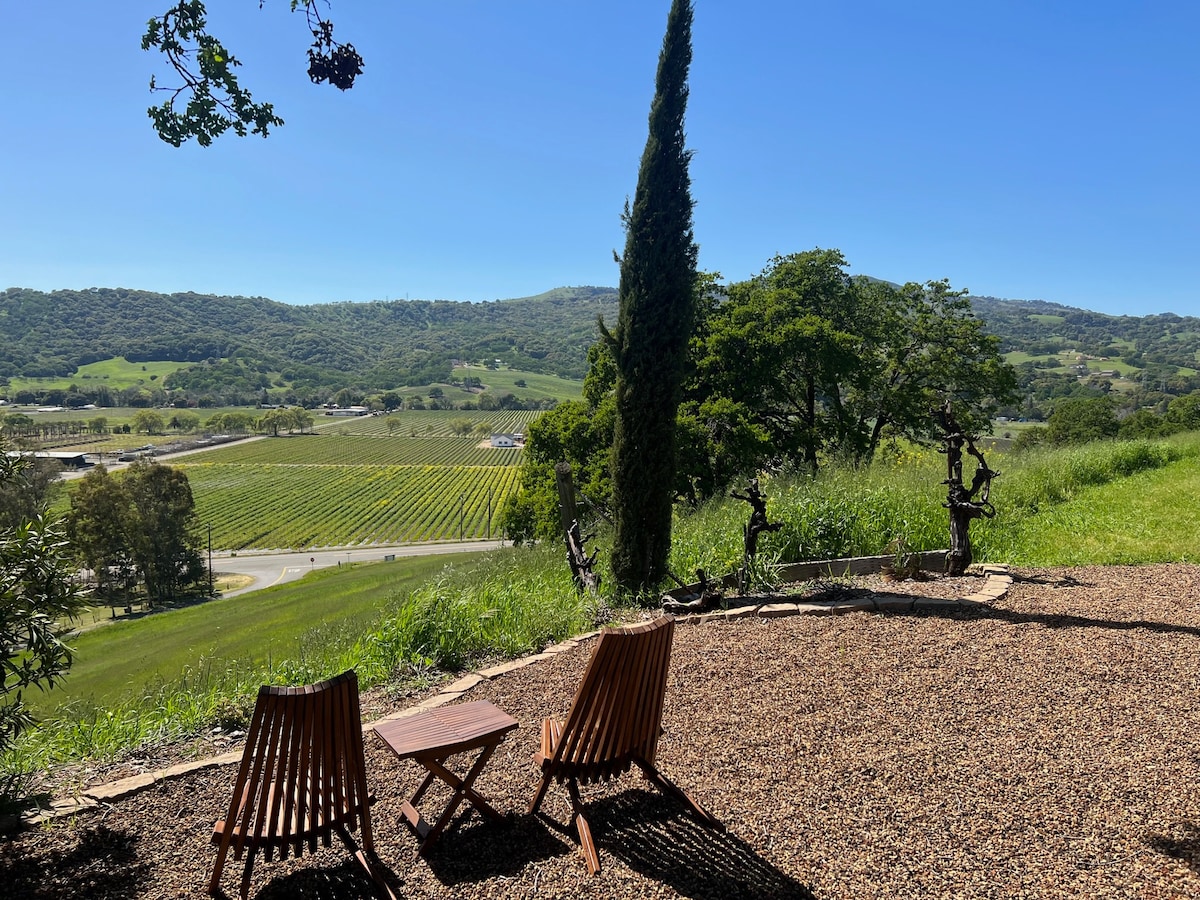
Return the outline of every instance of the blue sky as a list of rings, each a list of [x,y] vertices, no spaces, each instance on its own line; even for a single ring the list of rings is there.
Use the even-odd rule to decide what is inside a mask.
[[[624,246],[619,212],[634,188],[669,0],[333,0],[328,15],[367,60],[358,86],[345,93],[307,81],[305,23],[280,0],[208,0],[210,28],[244,64],[239,77],[258,100],[271,100],[287,124],[268,138],[223,136],[210,149],[161,143],[146,118],[149,76],[170,81],[162,62],[139,48],[144,23],[170,0],[0,0],[0,287],[77,288],[96,286],[263,296],[291,303],[405,298],[479,300],[526,296],[561,285],[617,285],[613,251]],[[943,278],[976,294],[1052,301],[1115,314],[1200,313],[1200,51],[1200,3],[1091,0],[984,3],[761,0],[697,0],[688,128],[700,265],[737,281],[760,271],[775,254],[836,246],[855,272],[899,282]]]

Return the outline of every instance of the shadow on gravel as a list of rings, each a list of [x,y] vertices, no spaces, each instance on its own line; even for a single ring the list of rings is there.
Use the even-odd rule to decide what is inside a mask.
[[[1161,634],[1184,634],[1200,637],[1200,627],[1141,620],[1112,620],[1063,614],[1027,613],[995,607],[979,605],[973,607],[943,608],[926,607],[908,611],[890,611],[888,615],[901,615],[963,619],[989,619],[1007,622],[1011,624],[1038,624],[1050,629],[1071,628],[1096,628],[1119,631],[1143,630]]]
[[[310,867],[270,880],[257,892],[251,891],[252,900],[294,900],[299,897],[309,900],[378,900],[380,894],[373,883],[355,861],[347,860],[333,867]],[[389,871],[391,885],[399,896],[403,896],[400,880]],[[235,890],[233,896],[239,896]]]
[[[1184,863],[1192,872],[1200,875],[1200,826],[1189,824],[1183,824],[1180,829],[1183,833],[1183,837],[1175,836],[1155,835],[1149,836],[1146,840],[1147,845],[1158,852]]]
[[[514,876],[531,863],[562,856],[573,851],[571,845],[554,834],[540,817],[510,815],[505,822],[482,821],[478,815],[471,815],[474,825],[458,829],[464,817],[460,814],[447,832],[430,848],[424,859],[441,884],[452,885],[504,876]]]
[[[7,856],[12,848],[0,848],[0,894],[7,897],[35,900],[59,900],[64,897],[113,898],[135,897],[141,893],[149,880],[150,864],[137,858],[136,836],[101,826],[81,830],[78,842],[68,850],[53,850],[43,853],[27,852],[17,860]]]
[[[758,856],[748,844],[729,833],[705,828],[673,800],[655,792],[633,789],[588,805],[593,836],[597,839],[602,868],[607,855],[618,859],[652,881],[666,884],[683,896],[700,900],[732,898],[794,898],[798,900],[815,900],[815,895],[806,887]]]

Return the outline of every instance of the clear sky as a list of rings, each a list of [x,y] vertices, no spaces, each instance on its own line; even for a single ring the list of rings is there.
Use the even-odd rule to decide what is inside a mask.
[[[405,298],[483,300],[531,295],[560,285],[617,285],[623,201],[634,191],[669,0],[332,0],[328,16],[367,61],[357,87],[345,93],[307,81],[305,21],[278,0],[208,0],[210,27],[242,62],[241,82],[287,121],[270,138],[224,136],[209,149],[161,143],[146,116],[149,76],[171,82],[160,58],[139,48],[145,22],[171,0],[0,0],[0,284],[45,290],[96,286],[260,296],[291,303]],[[688,129],[700,266],[739,281],[763,269],[774,254],[836,246],[855,272],[898,282],[944,278],[977,294],[1057,302],[1115,314],[1200,313],[1200,4],[1178,0],[1008,0],[1002,3],[919,0],[697,0]]]

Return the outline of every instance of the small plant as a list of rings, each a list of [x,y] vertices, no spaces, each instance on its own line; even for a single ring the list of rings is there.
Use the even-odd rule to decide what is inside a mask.
[[[892,562],[881,567],[885,577],[892,580],[901,581],[909,579],[918,580],[923,580],[924,576],[921,567],[920,555],[911,551],[910,545],[903,535],[897,535],[885,548],[887,554],[892,557]]]
[[[777,550],[769,553],[760,552],[747,558],[742,575],[742,581],[747,591],[768,592],[776,590],[780,585],[780,571],[782,566],[781,555]]]
[[[245,731],[250,721],[253,705],[248,697],[221,697],[217,702],[213,710],[212,716],[215,724],[222,732]]]

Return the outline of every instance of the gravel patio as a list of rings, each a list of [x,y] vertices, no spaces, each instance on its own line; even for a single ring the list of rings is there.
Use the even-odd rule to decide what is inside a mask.
[[[425,859],[398,809],[420,773],[413,763],[399,763],[372,733],[366,737],[377,851],[405,898],[933,898],[1200,898],[1200,565],[1013,570],[1014,585],[996,602],[963,608],[681,623],[677,629],[659,758],[661,769],[726,824],[726,833],[708,832],[635,775],[586,793],[603,869],[591,879],[565,824],[570,809],[565,789],[553,787],[538,818],[523,815],[538,779],[531,761],[542,717],[566,712],[593,645],[589,642],[471,688],[468,699],[490,699],[522,723],[501,747],[476,785],[511,821],[491,824],[474,812],[462,816]],[[226,810],[234,769],[224,765],[161,782],[122,800],[0,839],[0,894],[16,898],[202,898],[213,859],[211,826]],[[372,888],[340,845],[300,860],[256,865],[251,895],[262,899],[373,897]],[[235,896],[241,865],[230,862],[222,884]],[[434,791],[426,803],[436,808],[446,795]]]

